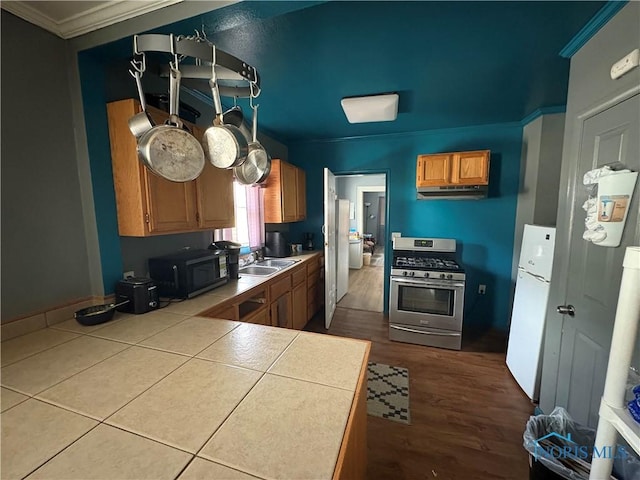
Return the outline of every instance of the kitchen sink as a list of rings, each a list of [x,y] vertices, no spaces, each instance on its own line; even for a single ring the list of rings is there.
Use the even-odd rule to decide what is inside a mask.
[[[262,266],[282,268],[288,267],[296,263],[299,260],[289,260],[271,259],[267,259],[258,262],[254,265]]]
[[[269,276],[277,272],[281,269],[274,266],[250,265],[239,269],[239,274],[251,275],[262,276]]]

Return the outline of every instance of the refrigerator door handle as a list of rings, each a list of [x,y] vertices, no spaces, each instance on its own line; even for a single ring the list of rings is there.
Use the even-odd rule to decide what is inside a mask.
[[[542,275],[535,274],[530,272],[526,272],[528,273],[533,277],[541,281],[549,283]]]

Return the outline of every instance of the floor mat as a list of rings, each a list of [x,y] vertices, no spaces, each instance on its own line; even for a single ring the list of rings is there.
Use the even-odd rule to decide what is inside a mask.
[[[406,368],[391,366],[379,363],[369,362],[368,367],[367,398],[367,414],[377,416],[401,423],[410,424],[409,399],[409,384],[408,371]]]

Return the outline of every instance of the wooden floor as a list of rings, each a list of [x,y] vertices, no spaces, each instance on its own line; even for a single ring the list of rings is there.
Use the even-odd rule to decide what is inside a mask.
[[[337,303],[339,307],[372,311],[379,312],[383,312],[383,280],[384,266],[363,266],[361,269],[349,269],[349,285],[347,294]]]
[[[480,335],[464,334],[463,351],[459,352],[388,341],[388,321],[382,314],[338,307],[329,331],[324,329],[324,315],[322,311],[307,324],[306,330],[341,336],[372,340],[371,361],[408,368],[410,381],[410,396],[411,426],[368,415],[368,480],[383,479],[495,480],[500,479],[519,480],[528,478],[528,459],[522,444],[522,436],[527,419],[533,413],[533,406],[512,379],[505,365],[505,342],[503,337],[492,333]]]

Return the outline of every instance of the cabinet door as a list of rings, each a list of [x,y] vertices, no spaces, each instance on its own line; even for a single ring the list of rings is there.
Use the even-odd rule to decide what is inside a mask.
[[[233,181],[233,170],[229,169],[221,169],[214,167],[208,160],[201,175],[195,180],[197,203],[197,219],[199,228],[231,228],[235,225],[234,208]]]
[[[307,285],[305,281],[293,288],[292,295],[292,322],[293,328],[299,330],[303,329],[307,322]]]
[[[275,301],[271,303],[271,325],[273,326],[287,328],[292,328],[291,299],[291,292],[287,292]]]
[[[150,232],[155,233],[177,231],[192,230],[198,227],[196,219],[196,204],[195,181],[181,183],[169,181],[154,174],[145,167],[140,167],[144,169],[144,173],[147,196],[147,208],[149,216],[148,223]]]
[[[306,217],[306,179],[305,170],[296,167],[297,179],[296,185],[297,193],[297,220],[304,220]]]
[[[452,183],[464,185],[488,185],[489,159],[489,151],[471,151],[457,153],[453,155],[452,173]]]
[[[417,165],[417,171],[416,184],[418,187],[423,186],[440,186],[450,184],[451,154],[437,154],[435,155],[422,155],[418,156]]]
[[[284,222],[292,222],[298,220],[298,213],[297,180],[297,168],[292,165],[285,162],[281,162],[281,178],[282,200],[282,218]]]

